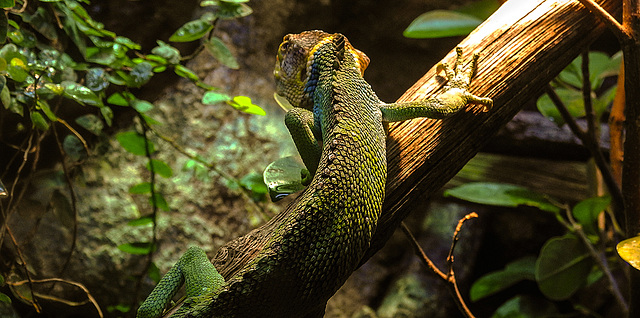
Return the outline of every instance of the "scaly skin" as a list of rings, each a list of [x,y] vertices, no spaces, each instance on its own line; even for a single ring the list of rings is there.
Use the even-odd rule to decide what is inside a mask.
[[[240,271],[213,291],[192,295],[173,317],[322,317],[326,302],[356,268],[375,231],[384,196],[386,173],[386,154],[383,121],[396,121],[419,117],[441,118],[451,115],[469,103],[482,104],[487,111],[492,105],[491,99],[477,97],[467,92],[467,87],[475,71],[476,55],[468,69],[463,69],[460,48],[454,70],[441,66],[450,82],[443,93],[434,98],[417,102],[388,104],[381,102],[362,76],[369,61],[365,54],[353,48],[342,34],[328,34],[321,31],[310,31],[295,35],[287,35],[279,48],[275,71],[278,94],[285,97],[295,107],[286,114],[285,122],[304,161],[313,178],[299,199],[288,207],[288,218],[276,228],[264,249]],[[156,317],[157,307],[164,308],[173,288],[181,280],[173,278],[170,283],[161,283],[141,308],[138,317]],[[193,256],[182,257],[178,264],[188,262]],[[203,266],[209,271],[214,267],[209,264]]]

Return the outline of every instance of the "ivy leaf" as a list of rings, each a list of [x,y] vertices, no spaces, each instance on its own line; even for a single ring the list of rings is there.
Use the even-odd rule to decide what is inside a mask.
[[[135,155],[146,156],[145,145],[146,143],[148,146],[148,152],[151,153],[155,152],[155,147],[153,143],[148,139],[145,144],[145,138],[141,135],[134,131],[127,131],[116,134],[116,138],[122,147],[127,151]]]
[[[231,101],[227,101],[227,103],[236,109],[250,114],[261,115],[263,116],[267,114],[262,108],[252,103],[251,99],[246,96],[235,96]]]
[[[129,106],[130,100],[134,100],[135,98],[132,93],[126,92],[116,92],[111,95],[106,99],[109,104],[126,107]]]
[[[156,159],[152,159],[151,161],[147,163],[146,168],[150,171],[152,170],[150,166],[153,166],[153,171],[157,174],[165,178],[170,178],[173,174],[173,172],[170,166],[163,161]]]
[[[238,69],[239,65],[237,61],[227,46],[218,38],[214,37],[209,41],[205,43],[205,46],[210,53],[220,62],[226,66],[232,69]]]
[[[250,7],[241,1],[219,1],[217,5],[219,10],[216,12],[216,16],[222,19],[233,19],[242,17],[250,15],[254,11]]]
[[[139,112],[142,113],[146,112],[152,109],[153,109],[154,105],[151,103],[147,101],[138,99],[135,99],[131,101],[131,106]]]
[[[535,207],[548,212],[560,212],[559,208],[553,204],[541,194],[531,191],[526,188],[514,185],[498,183],[482,182],[470,183],[445,191],[445,196],[451,196],[471,202],[482,204],[509,207],[516,207],[520,205],[525,205]]]
[[[576,89],[564,88],[556,88],[554,90],[558,96],[566,106],[570,114],[574,117],[581,117],[585,115],[585,110],[584,110],[582,93]],[[536,105],[540,113],[559,126],[561,126],[565,123],[557,108],[548,95],[544,93],[537,101]]]
[[[113,112],[111,109],[111,108],[103,106],[104,107],[100,107],[100,111],[108,126],[110,126],[112,125],[113,115],[114,117]]]
[[[95,92],[99,92],[105,90],[109,85],[107,74],[103,68],[89,68],[85,76],[85,82],[87,87],[91,90]]]
[[[187,42],[194,41],[199,39],[205,35],[213,29],[213,25],[209,22],[202,19],[198,19],[186,23],[177,30],[169,39],[169,41],[176,42]]]
[[[152,243],[148,242],[137,242],[135,243],[129,243],[123,244],[118,246],[118,249],[122,251],[130,254],[139,255],[146,255],[150,253],[154,250],[155,250],[155,246]]]
[[[574,206],[572,212],[577,221],[581,224],[587,233],[593,235],[597,234],[596,224],[599,214],[607,208],[611,202],[611,198],[608,196],[604,196],[602,197],[596,197],[587,199],[580,202]]]
[[[576,292],[581,287],[585,284],[593,263],[584,245],[575,237],[571,235],[564,235],[566,236],[552,238],[546,242],[542,248],[536,263],[535,277],[541,292],[548,298],[552,300],[563,300],[568,298]]]

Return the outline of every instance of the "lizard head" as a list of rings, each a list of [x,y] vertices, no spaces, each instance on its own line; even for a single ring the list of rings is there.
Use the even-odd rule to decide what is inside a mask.
[[[362,75],[369,63],[369,58],[362,52],[354,48],[342,34],[331,34],[317,30],[313,31],[306,31],[299,34],[290,34],[285,36],[278,50],[274,74],[276,81],[276,93],[281,96],[285,97],[294,107],[299,107],[309,109],[313,109],[313,95],[315,86],[311,85],[307,86],[309,82],[314,61],[315,53],[324,45],[338,39],[344,40],[344,50],[339,52],[352,60]]]

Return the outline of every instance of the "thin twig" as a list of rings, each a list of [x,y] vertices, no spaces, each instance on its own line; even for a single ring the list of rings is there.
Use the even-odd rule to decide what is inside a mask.
[[[474,211],[460,220],[459,221],[454,233],[451,246],[447,257],[448,269],[446,274],[438,269],[436,265],[430,260],[404,222],[401,222],[401,227],[403,231],[412,243],[414,250],[419,257],[419,258],[429,269],[446,282],[449,289],[454,295],[454,300],[462,313],[468,318],[474,318],[474,316],[466,304],[458,286],[453,268],[453,253],[459,237],[458,236],[463,223],[467,220],[478,216]]]
[[[592,0],[578,0],[581,4],[585,6],[592,13],[603,21],[603,22],[616,36],[621,42],[626,41],[631,38],[631,34],[612,16],[598,4]]]
[[[618,304],[625,314],[626,316],[629,312],[629,308],[610,269],[606,258],[603,254],[596,251],[593,245],[585,233],[582,227],[573,217],[571,210],[565,206],[565,210],[569,224],[568,230],[576,234],[587,249],[589,253],[608,280],[611,290]]]
[[[99,317],[104,317],[100,307],[95,299],[84,285],[80,283],[66,280],[58,278],[50,278],[48,279],[41,279],[28,281],[26,280],[15,282],[8,282],[6,283],[12,286],[20,286],[25,284],[42,283],[59,282],[68,284],[82,289],[85,293],[88,299],[88,301],[92,303],[98,313]],[[47,297],[39,294],[39,297],[53,300],[65,303],[66,304],[73,304],[73,302],[67,301],[53,297]]]
[[[624,222],[622,193],[610,170],[603,153],[597,142],[589,137],[589,135],[580,128],[575,120],[559,97],[550,85],[548,85],[545,92],[546,92],[558,110],[564,120],[568,125],[571,131],[576,135],[591,154],[596,164],[602,175],[605,184],[612,198],[612,205],[614,212],[614,214],[618,222]]]

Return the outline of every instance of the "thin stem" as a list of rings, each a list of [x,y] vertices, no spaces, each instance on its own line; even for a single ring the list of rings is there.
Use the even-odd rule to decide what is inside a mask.
[[[592,0],[577,0],[588,9],[595,15],[600,18],[603,22],[616,36],[620,41],[631,38],[631,36],[627,30],[612,16],[598,4]]]

